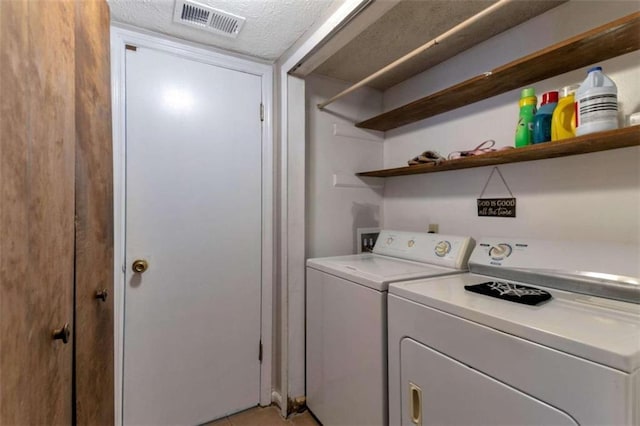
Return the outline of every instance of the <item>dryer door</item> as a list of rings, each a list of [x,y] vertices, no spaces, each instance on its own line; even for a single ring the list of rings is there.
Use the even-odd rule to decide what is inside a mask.
[[[402,425],[531,425],[578,425],[569,415],[549,405],[449,357],[409,338],[404,338],[401,343],[401,353]],[[507,353],[504,362],[509,362]]]

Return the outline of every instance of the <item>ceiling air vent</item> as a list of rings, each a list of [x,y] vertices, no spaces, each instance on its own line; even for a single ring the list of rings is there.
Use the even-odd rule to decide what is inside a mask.
[[[189,26],[234,38],[238,35],[245,21],[245,18],[189,0],[176,0],[174,12],[174,21]]]

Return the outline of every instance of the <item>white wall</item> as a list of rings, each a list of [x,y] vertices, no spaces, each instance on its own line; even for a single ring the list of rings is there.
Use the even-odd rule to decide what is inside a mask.
[[[348,87],[346,83],[319,76],[311,76],[306,79],[307,143],[307,190],[306,194],[307,230],[307,257],[335,256],[356,253],[355,236],[357,227],[376,227],[382,224],[382,188],[372,189],[365,181],[353,177],[355,172],[383,168],[383,144],[382,133],[356,129],[353,124],[369,116],[382,112],[382,93],[372,89],[363,89],[330,105],[326,110],[320,111],[315,105]],[[361,187],[334,187],[334,175],[338,175],[338,179],[347,179],[349,184],[361,185]],[[349,132],[350,136],[334,136],[334,125]]]
[[[426,230],[427,223],[439,223],[441,233],[481,236],[519,236],[551,239],[588,240],[640,243],[640,148],[632,147],[599,153],[499,166],[517,200],[517,218],[477,218],[476,199],[491,171],[491,167],[462,170],[387,179],[384,197],[384,228]],[[570,1],[538,17],[493,38],[421,74],[384,92],[384,108],[388,110],[498,66],[532,52],[640,9],[640,2]],[[413,124],[385,133],[384,154],[385,167],[405,166],[408,159],[427,149],[435,150],[444,155],[456,150],[472,148],[487,139],[495,139],[498,146],[513,145],[518,109],[519,89]],[[618,85],[621,107],[625,115],[640,110],[640,52],[635,52],[600,63]],[[584,80],[586,69],[581,69],[534,85],[538,94]],[[508,196],[498,177],[494,176],[485,196]]]

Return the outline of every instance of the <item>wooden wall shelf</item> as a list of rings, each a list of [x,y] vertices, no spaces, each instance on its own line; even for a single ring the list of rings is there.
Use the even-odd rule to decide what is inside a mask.
[[[381,131],[390,130],[494,96],[567,72],[640,49],[640,11],[586,32],[521,58],[495,69],[489,73],[483,74],[362,122],[356,124],[357,127]]]
[[[554,142],[550,142],[519,148],[452,160],[448,160],[440,165],[417,165],[372,171],[357,173],[358,176],[381,177],[389,177],[438,172],[511,163],[583,154],[640,145],[640,125],[568,139]]]

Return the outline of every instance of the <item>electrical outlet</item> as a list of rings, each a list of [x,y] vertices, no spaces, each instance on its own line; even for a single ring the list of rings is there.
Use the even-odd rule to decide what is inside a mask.
[[[377,240],[379,234],[380,228],[357,228],[357,243],[358,253],[362,253],[371,252]]]
[[[438,233],[439,231],[439,225],[437,224],[429,224],[428,227],[428,233]]]
[[[375,232],[376,233],[369,233],[361,234],[361,238],[360,245],[361,252],[371,252],[377,240],[379,233]]]

